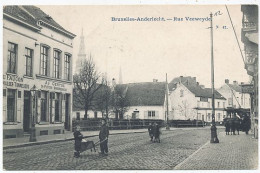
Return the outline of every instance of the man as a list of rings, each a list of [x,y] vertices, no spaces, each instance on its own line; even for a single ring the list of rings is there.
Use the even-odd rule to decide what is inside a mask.
[[[78,158],[80,157],[81,143],[81,142],[83,138],[83,136],[80,132],[80,126],[76,126],[76,127],[75,131],[73,135],[74,135],[75,144],[75,148],[74,157]]]
[[[108,147],[107,145],[108,141],[109,131],[108,127],[106,123],[106,119],[102,119],[102,120],[101,124],[102,123],[99,135],[100,143],[100,147],[101,153],[99,154],[104,155],[108,156],[106,155],[108,155]]]
[[[149,123],[148,129],[149,135],[151,139],[152,142],[153,140],[153,127],[151,123]]]

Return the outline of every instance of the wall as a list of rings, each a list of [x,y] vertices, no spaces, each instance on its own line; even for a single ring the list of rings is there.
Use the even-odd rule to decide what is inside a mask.
[[[133,107],[129,107],[128,111],[124,114],[124,119],[130,119],[132,118],[132,114],[135,112],[139,111],[139,114],[136,114],[136,119],[158,119],[165,120],[165,111],[163,106],[131,106]],[[153,117],[149,117],[148,115],[148,111],[155,111],[155,116]]]
[[[81,114],[80,115],[81,120],[83,117],[84,119],[85,111],[83,110],[79,110],[81,111],[73,111],[72,115],[72,119],[76,119],[77,117],[77,113]],[[96,111],[90,110],[88,112],[88,118],[95,118],[94,113]],[[102,112],[98,111],[97,112],[97,118],[102,118]]]

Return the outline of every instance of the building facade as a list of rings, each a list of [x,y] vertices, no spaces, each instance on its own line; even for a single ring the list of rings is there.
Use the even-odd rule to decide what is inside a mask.
[[[252,78],[253,91],[249,92],[251,96],[251,113],[250,111],[251,117],[251,128],[253,132],[255,138],[258,138],[258,103],[259,105],[258,98],[258,45],[258,6],[256,5],[241,5],[241,10],[243,14],[242,25],[243,27],[241,31],[241,39],[244,44],[245,56],[245,68],[247,72]]]
[[[171,108],[173,116],[172,119],[177,120],[200,120],[211,123],[212,119],[212,96],[211,89],[203,86],[196,82],[196,77],[182,77],[181,75],[180,80],[172,80],[177,82],[169,84],[170,88],[170,96]],[[219,93],[215,90],[215,122],[222,122],[226,116],[225,105],[226,99]]]
[[[20,137],[29,132],[34,123],[36,130],[36,135],[43,135],[58,134],[71,129],[72,101],[72,56],[73,40],[75,35],[66,30],[58,24],[48,15],[43,12],[40,8],[33,6],[5,6],[3,10],[3,102],[3,138],[9,138]],[[35,95],[32,95],[31,90],[32,88],[36,89]]]

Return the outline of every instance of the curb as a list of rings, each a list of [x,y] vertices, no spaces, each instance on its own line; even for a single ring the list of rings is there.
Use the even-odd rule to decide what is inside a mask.
[[[62,142],[73,140],[75,139],[72,137],[70,138],[65,139],[53,140],[45,141],[37,142],[25,143],[16,145],[12,145],[3,147],[3,150],[8,149],[17,148],[31,146],[37,145],[48,144]],[[146,133],[146,131],[143,131],[139,132],[123,132],[108,134],[111,135],[127,134],[136,133]],[[99,136],[98,134],[96,135],[91,135],[85,136],[82,138],[87,138]]]

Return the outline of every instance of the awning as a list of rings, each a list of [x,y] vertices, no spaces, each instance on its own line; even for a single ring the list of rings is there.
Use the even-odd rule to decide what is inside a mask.
[[[258,33],[246,33],[245,35],[248,39],[250,41],[256,44],[258,44]]]

